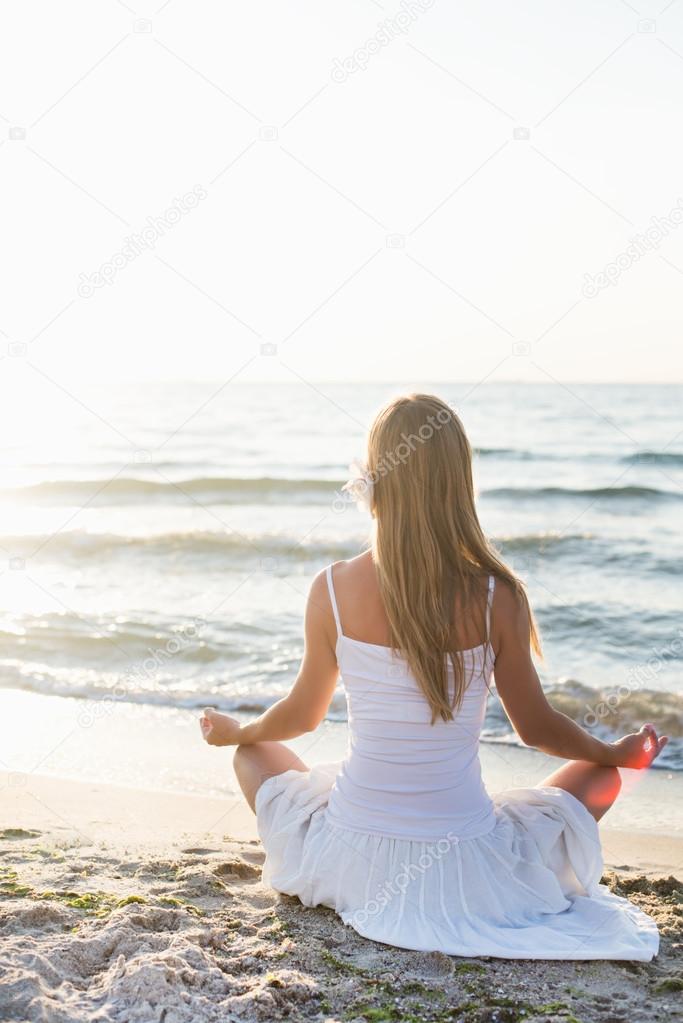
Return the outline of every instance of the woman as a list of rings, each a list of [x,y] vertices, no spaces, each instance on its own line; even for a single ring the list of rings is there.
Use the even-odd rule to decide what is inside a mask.
[[[327,905],[365,937],[402,947],[467,956],[555,959],[651,959],[658,949],[657,927],[649,917],[599,884],[603,867],[597,823],[615,800],[620,789],[619,767],[647,768],[666,744],[650,724],[612,744],[599,741],[546,702],[530,653],[541,649],[524,588],[484,537],[475,509],[470,446],[458,417],[438,398],[420,394],[396,399],[379,413],[370,431],[364,483],[374,519],[373,550],[330,567],[313,581],[306,612],[304,660],[289,694],[248,725],[207,708],[201,722],[204,738],[212,745],[236,745],[235,770],[244,795],[255,814],[266,855],[264,877],[276,890],[299,897],[306,906]],[[482,782],[477,747],[494,666],[496,689],[511,723],[524,743],[568,761],[536,788],[510,790],[490,798]],[[341,670],[348,703],[349,748],[342,764],[308,767],[280,742],[315,730],[325,716]]]

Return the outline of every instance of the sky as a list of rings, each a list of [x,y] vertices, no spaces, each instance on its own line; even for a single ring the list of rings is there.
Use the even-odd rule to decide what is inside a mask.
[[[380,380],[682,381],[683,188],[680,113],[683,96],[683,0],[577,0],[573,4],[368,0],[228,3],[211,0],[31,2],[3,6],[0,40],[0,278],[0,388],[17,402],[35,400],[47,381],[65,394],[93,379]]]

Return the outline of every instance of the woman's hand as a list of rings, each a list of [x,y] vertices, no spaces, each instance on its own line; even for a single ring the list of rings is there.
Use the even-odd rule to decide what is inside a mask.
[[[227,746],[241,744],[241,726],[237,720],[210,708],[206,707],[200,720],[200,726],[203,737],[208,744],[216,746]]]
[[[653,724],[644,724],[639,732],[625,736],[610,745],[615,754],[615,766],[627,768],[642,769],[649,767],[661,752],[669,740],[667,736],[658,737]]]

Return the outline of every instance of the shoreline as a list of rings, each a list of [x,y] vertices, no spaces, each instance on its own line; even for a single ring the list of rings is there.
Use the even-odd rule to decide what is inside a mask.
[[[201,739],[196,711],[45,695],[13,689],[0,689],[0,745],[4,770],[20,778],[41,775],[125,788],[135,791],[156,791],[161,797],[186,795],[221,801],[241,798],[233,771],[231,750],[208,747]],[[641,772],[623,770],[622,793],[606,818],[607,830],[683,838],[683,772],[656,770]],[[492,795],[505,789],[532,787],[556,769],[563,761],[527,748],[505,743],[481,743],[480,753],[484,783]],[[346,724],[326,721],[314,732],[286,744],[309,765],[342,760],[346,752],[347,734]],[[248,721],[249,715],[235,715]]]

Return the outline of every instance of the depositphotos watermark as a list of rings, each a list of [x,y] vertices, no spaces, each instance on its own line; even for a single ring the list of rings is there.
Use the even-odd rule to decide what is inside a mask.
[[[395,897],[407,891],[408,887],[418,876],[422,875],[459,843],[459,838],[450,831],[447,836],[428,846],[415,863],[402,863],[400,871],[391,879],[382,883],[377,890],[374,898],[369,900],[364,907],[357,910],[353,913],[350,921],[353,927],[362,926],[371,917],[376,916],[383,911]]]
[[[620,253],[596,275],[585,273],[582,293],[585,298],[595,298],[603,289],[617,284],[622,274],[628,270],[643,257],[658,249],[662,241],[683,222],[683,198],[679,198],[676,204],[665,217],[652,217],[649,226],[645,231],[631,238],[628,247]]]
[[[195,185],[192,190],[179,197],[175,197],[172,205],[162,215],[147,217],[147,223],[139,232],[135,232],[124,239],[124,245],[94,272],[90,274],[80,273],[77,294],[82,298],[90,298],[98,289],[108,285],[112,285],[117,274],[138,258],[143,252],[153,250],[157,242],[187,214],[197,207],[200,201],[206,198],[208,193],[202,185]]]
[[[332,81],[339,84],[343,83],[358,70],[365,71],[372,57],[398,37],[407,33],[422,13],[432,8],[436,0],[401,0],[401,8],[394,15],[379,22],[377,32],[351,54],[343,58],[335,58],[331,72]]]
[[[428,443],[432,438],[443,426],[452,421],[452,412],[442,409],[435,415],[428,415],[424,423],[418,428],[417,433],[401,433],[401,440],[392,451],[387,452],[379,459],[375,468],[365,472],[363,480],[358,481],[362,490],[364,484],[367,491],[371,492],[374,485],[378,480],[386,476],[400,465],[406,463],[418,445]],[[332,511],[337,512],[344,511],[351,504],[358,501],[360,495],[356,486],[355,491],[336,491],[332,504]]]

